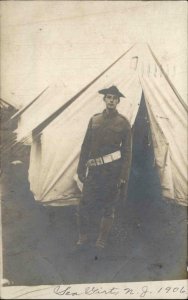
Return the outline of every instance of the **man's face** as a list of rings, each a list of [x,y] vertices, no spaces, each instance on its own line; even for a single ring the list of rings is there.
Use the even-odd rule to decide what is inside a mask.
[[[117,96],[110,94],[106,94],[104,98],[104,100],[106,104],[106,108],[110,110],[115,110],[117,105],[119,102],[119,98]]]

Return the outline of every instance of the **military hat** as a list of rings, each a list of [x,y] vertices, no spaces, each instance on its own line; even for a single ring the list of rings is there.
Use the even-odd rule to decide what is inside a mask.
[[[104,89],[98,91],[99,93],[104,95],[109,94],[110,94],[120,97],[124,97],[125,99],[125,96],[120,92],[116,86],[111,86],[111,87]]]

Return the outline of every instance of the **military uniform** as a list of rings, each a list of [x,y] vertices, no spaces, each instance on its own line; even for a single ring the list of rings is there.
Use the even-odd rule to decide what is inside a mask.
[[[129,174],[132,150],[132,137],[130,124],[125,117],[116,110],[109,114],[105,109],[103,112],[95,115],[90,119],[86,134],[81,148],[81,152],[77,171],[79,179],[83,182],[83,187],[82,196],[79,207],[79,223],[80,233],[83,239],[86,239],[87,230],[89,219],[89,214],[96,205],[98,209],[102,211],[103,218],[101,224],[105,222],[106,226],[100,225],[104,228],[110,228],[113,221],[118,192],[118,183],[120,179],[125,180],[127,184]],[[103,236],[99,235],[98,242],[103,245],[109,230],[103,230]]]

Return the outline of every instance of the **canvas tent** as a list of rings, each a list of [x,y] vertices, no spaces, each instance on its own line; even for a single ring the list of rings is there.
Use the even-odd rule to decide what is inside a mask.
[[[4,123],[5,120],[10,118],[11,116],[11,115],[15,114],[16,110],[16,108],[5,100],[1,98],[0,99],[0,107],[1,117],[1,121],[3,121]]]
[[[4,100],[0,98],[0,109],[12,107],[13,106]]]
[[[133,127],[139,108],[142,94],[144,95],[149,121],[153,145],[155,160],[161,184],[162,195],[167,198],[172,199],[180,205],[187,205],[187,108],[186,104],[169,80],[168,76],[161,67],[150,47],[146,45],[132,47],[95,79],[75,95],[74,90],[64,86],[56,86],[50,87],[30,106],[19,116],[19,125],[17,131],[17,140],[31,144],[31,148],[29,174],[30,188],[36,200],[45,205],[65,205],[78,204],[81,186],[76,177],[76,170],[81,146],[90,117],[94,114],[100,112],[105,108],[98,90],[115,84],[127,98],[119,103],[118,109],[130,122]]]

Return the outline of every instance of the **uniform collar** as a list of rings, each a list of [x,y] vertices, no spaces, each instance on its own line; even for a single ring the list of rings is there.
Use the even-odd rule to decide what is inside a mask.
[[[103,116],[106,118],[112,118],[116,116],[117,116],[118,112],[117,110],[114,111],[109,114],[108,112],[107,114],[106,108],[103,112]]]

